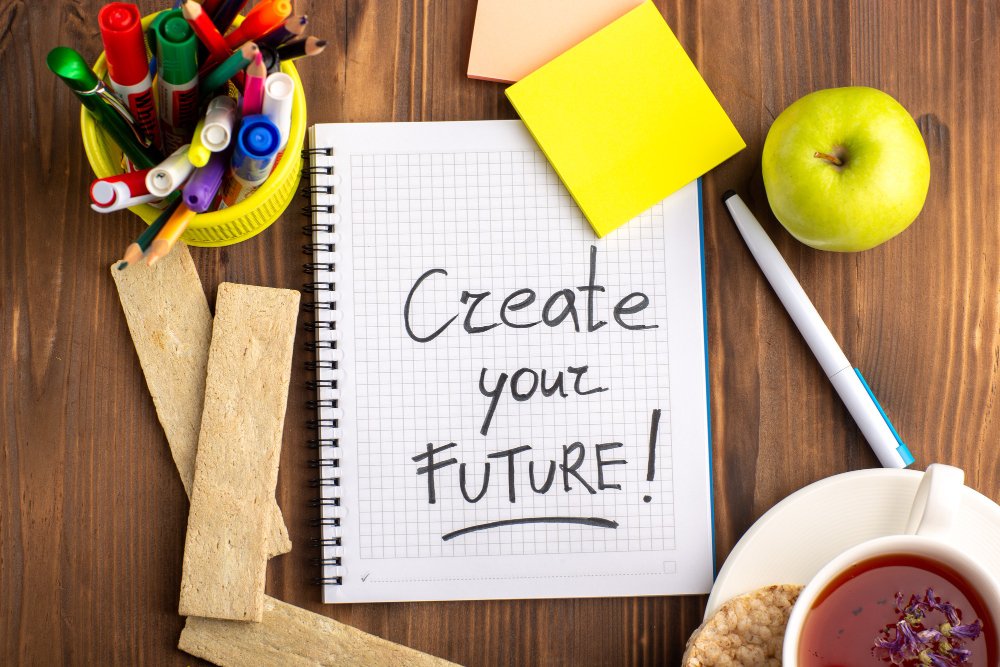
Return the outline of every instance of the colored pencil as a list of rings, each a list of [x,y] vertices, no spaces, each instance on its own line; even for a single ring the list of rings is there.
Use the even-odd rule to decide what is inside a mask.
[[[152,242],[146,260],[147,266],[152,266],[160,259],[168,254],[187,227],[192,218],[197,214],[181,202]]]
[[[187,0],[181,7],[183,15],[200,41],[204,44],[208,51],[210,60],[222,61],[232,53],[224,38],[212,22],[209,16],[203,9],[201,5],[193,0]]]
[[[293,60],[304,57],[317,55],[323,51],[327,45],[327,41],[319,39],[313,36],[308,37],[284,44],[277,49],[277,55],[281,61],[286,61]]]
[[[128,246],[116,269],[122,270],[131,264],[139,261],[154,239],[182,202],[179,192],[171,195],[171,200],[169,205],[154,222],[147,227],[133,243]]]

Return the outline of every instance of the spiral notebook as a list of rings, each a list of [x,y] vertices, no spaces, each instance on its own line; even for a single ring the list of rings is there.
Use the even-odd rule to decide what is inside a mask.
[[[694,594],[707,593],[714,577],[700,183],[694,181],[605,239],[598,239],[520,120],[475,122],[321,124],[310,129],[310,262],[311,360],[316,458],[317,545],[325,602],[343,602]]]

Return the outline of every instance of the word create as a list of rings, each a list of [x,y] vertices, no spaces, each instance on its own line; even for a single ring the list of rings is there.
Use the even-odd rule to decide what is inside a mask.
[[[597,247],[591,245],[589,279],[586,285],[554,291],[545,301],[540,312],[531,317],[525,313],[520,318],[515,314],[527,310],[535,303],[538,296],[534,290],[523,288],[515,290],[503,298],[499,308],[498,321],[478,322],[480,307],[493,293],[489,291],[474,292],[462,291],[459,300],[466,308],[461,328],[468,334],[484,333],[502,325],[514,329],[527,329],[543,324],[549,327],[557,327],[570,318],[575,331],[591,333],[607,325],[608,321],[596,320],[596,295],[607,290],[597,283]],[[442,268],[431,268],[418,277],[409,291],[402,310],[406,334],[417,343],[429,343],[447,330],[460,317],[458,312],[431,331],[422,334],[415,331],[412,325],[412,309],[414,296],[427,280],[438,274],[448,276],[448,271]],[[631,292],[619,300],[613,307],[611,313],[612,319],[622,328],[628,330],[654,329],[659,326],[625,320],[626,316],[636,316],[648,307],[650,298],[642,292]],[[581,329],[580,313],[576,304],[578,292],[586,298],[586,325]]]
[[[527,475],[529,486],[534,493],[545,494],[553,488],[557,468],[561,473],[562,489],[567,493],[573,490],[571,479],[590,495],[608,489],[621,490],[621,485],[607,480],[605,469],[610,466],[626,465],[627,461],[623,459],[611,459],[606,452],[623,447],[622,442],[608,442],[595,445],[593,454],[596,467],[596,480],[587,480],[580,470],[586,458],[586,448],[580,441],[562,447],[562,455],[559,461],[551,460],[536,473],[535,460],[527,461]],[[416,470],[418,475],[426,475],[428,499],[428,504],[435,504],[442,470],[458,464],[458,485],[465,502],[478,503],[486,494],[490,487],[491,465],[489,461],[484,463],[478,492],[470,494],[469,485],[468,464],[453,457],[441,460],[440,455],[458,444],[454,442],[438,446],[428,443],[424,452],[412,457],[414,463],[427,462]],[[516,490],[524,487],[523,480],[524,471],[523,460],[518,461],[518,456],[533,449],[530,445],[521,445],[513,448],[488,454],[488,459],[506,459],[508,502],[515,503],[517,499]]]

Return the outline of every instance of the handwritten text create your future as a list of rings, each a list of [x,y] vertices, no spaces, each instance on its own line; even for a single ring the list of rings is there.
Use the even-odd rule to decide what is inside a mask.
[[[497,310],[498,296],[488,291],[462,291],[459,300],[463,308],[443,321],[415,326],[414,322],[425,322],[417,311],[416,300],[422,289],[428,289],[434,279],[450,275],[446,268],[428,268],[413,282],[403,306],[403,320],[407,336],[418,345],[430,344],[453,326],[470,335],[482,334],[502,326],[514,330],[537,327],[562,328],[573,334],[590,334],[608,326],[630,331],[645,331],[660,327],[642,319],[651,299],[639,290],[611,300],[610,311],[598,307],[598,295],[607,289],[598,282],[598,255],[596,246],[590,247],[588,284],[555,291],[543,301],[534,290],[522,287],[504,295]],[[517,489],[525,490],[524,475],[532,492],[543,495],[560,488],[567,493],[576,490],[594,495],[607,490],[621,490],[621,484],[614,482],[613,468],[629,464],[617,451],[625,445],[620,441],[593,443],[591,457],[597,474],[590,479],[581,469],[588,455],[588,447],[579,441],[563,445],[560,456],[539,466],[529,457],[533,445],[523,444],[486,455],[506,470],[508,502],[517,503]],[[479,430],[481,437],[489,434],[498,403],[508,395],[516,403],[541,400],[568,400],[612,390],[590,375],[588,364],[557,369],[545,368],[491,369],[483,366],[476,382],[479,392],[490,401]],[[491,487],[491,461],[483,462],[479,485],[471,484],[468,464],[451,456],[457,443],[429,444],[411,460],[418,465],[415,473],[426,478],[426,503],[437,503],[437,486],[456,477],[443,471],[457,465],[457,481],[463,500],[473,505],[483,499]],[[503,520],[471,526],[442,535],[446,541],[474,531],[521,523],[570,523],[617,529],[617,521],[598,517],[543,516]],[[656,408],[650,414],[646,480],[654,480],[657,433],[661,410]]]

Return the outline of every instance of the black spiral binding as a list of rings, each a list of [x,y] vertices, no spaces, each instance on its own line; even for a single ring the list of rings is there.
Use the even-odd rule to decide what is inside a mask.
[[[309,479],[309,486],[318,492],[308,503],[318,513],[309,523],[320,531],[320,537],[312,539],[309,545],[319,551],[319,555],[310,559],[310,563],[321,570],[312,582],[322,586],[343,584],[338,570],[342,565],[341,546],[340,528],[339,466],[337,378],[339,367],[339,355],[336,332],[336,199],[335,187],[339,182],[332,148],[313,147],[302,151],[306,163],[303,172],[310,182],[300,193],[309,200],[301,211],[310,221],[302,230],[309,239],[302,251],[311,258],[302,268],[312,277],[303,287],[303,292],[311,297],[302,307],[314,317],[303,326],[313,337],[304,344],[313,357],[304,364],[311,375],[305,386],[317,395],[306,403],[317,415],[306,424],[316,434],[305,443],[315,454],[308,461],[309,468],[316,471],[316,476]]]

